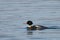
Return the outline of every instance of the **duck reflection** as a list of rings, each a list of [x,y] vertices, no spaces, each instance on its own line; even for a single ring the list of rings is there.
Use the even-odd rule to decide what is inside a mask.
[[[29,30],[27,31],[27,35],[33,35],[33,31]]]

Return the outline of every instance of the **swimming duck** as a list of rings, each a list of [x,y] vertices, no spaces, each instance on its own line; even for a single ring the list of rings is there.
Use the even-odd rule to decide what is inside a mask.
[[[26,24],[28,25],[27,30],[41,30],[49,28],[41,25],[33,25],[33,22],[29,20],[29,22],[28,20]]]

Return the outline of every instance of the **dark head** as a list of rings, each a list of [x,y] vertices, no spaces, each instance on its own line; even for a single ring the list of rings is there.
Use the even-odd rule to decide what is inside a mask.
[[[29,20],[30,21],[27,21],[28,26],[29,25],[32,25],[33,23],[33,22]]]

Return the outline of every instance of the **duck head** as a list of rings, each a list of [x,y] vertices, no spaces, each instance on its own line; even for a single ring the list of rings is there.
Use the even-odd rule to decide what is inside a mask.
[[[29,20],[30,21],[27,21],[28,26],[29,25],[32,25],[33,23],[33,22]]]
[[[33,23],[33,22],[29,20],[29,22],[28,20],[26,24],[29,26],[27,27],[31,27]]]

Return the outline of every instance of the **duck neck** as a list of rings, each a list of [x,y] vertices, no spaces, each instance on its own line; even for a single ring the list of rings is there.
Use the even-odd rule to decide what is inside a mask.
[[[28,27],[32,27],[32,25],[28,25]]]

